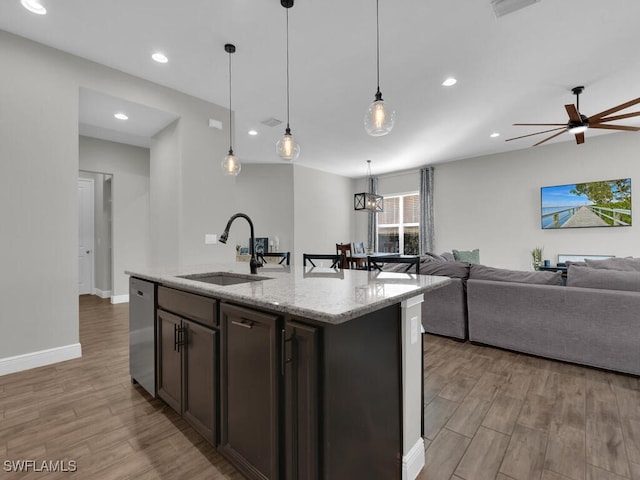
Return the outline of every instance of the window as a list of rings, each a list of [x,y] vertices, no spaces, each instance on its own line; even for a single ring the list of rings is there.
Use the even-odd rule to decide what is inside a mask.
[[[420,204],[418,192],[404,195],[384,196],[384,211],[378,214],[378,228],[377,232],[378,240],[378,249],[382,252],[415,255],[419,254],[419,214]]]

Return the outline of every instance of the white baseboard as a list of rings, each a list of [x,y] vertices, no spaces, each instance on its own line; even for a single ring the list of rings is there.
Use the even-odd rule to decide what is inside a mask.
[[[81,357],[82,353],[80,343],[54,348],[0,359],[0,376],[31,369]]]
[[[129,301],[129,294],[124,294],[126,295],[117,295],[111,296],[111,304],[128,303]]]
[[[418,475],[424,466],[425,464],[425,448],[423,439],[421,436],[416,443],[411,449],[407,455],[403,456],[402,461],[402,480],[414,480]]]
[[[109,290],[106,291],[95,288],[94,290],[94,294],[104,299],[104,298],[108,298],[112,296],[112,292],[113,291]]]

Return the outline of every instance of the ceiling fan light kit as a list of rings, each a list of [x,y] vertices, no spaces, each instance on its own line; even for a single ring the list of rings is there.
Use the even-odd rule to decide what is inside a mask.
[[[585,142],[584,134],[589,128],[598,129],[629,131],[640,131],[640,127],[611,124],[606,123],[633,117],[640,116],[640,111],[612,116],[610,115],[640,103],[640,97],[629,101],[588,117],[580,113],[579,108],[579,96],[584,90],[584,86],[578,86],[571,89],[572,93],[576,96],[576,105],[570,104],[565,105],[565,109],[569,117],[569,121],[565,124],[561,123],[517,123],[512,125],[517,126],[549,126],[558,127],[526,135],[511,138],[504,141],[511,141],[523,138],[534,136],[545,133],[555,132],[550,136],[534,144],[533,146],[538,146],[566,132],[575,135],[577,145]]]

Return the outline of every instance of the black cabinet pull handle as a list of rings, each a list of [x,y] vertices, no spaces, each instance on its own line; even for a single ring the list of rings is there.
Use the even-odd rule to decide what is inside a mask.
[[[253,325],[252,324],[248,324],[246,323],[233,320],[232,320],[231,324],[238,326],[249,329],[252,329]]]
[[[179,327],[178,330],[178,351],[180,351],[180,347],[185,345],[186,341],[187,331],[187,327]]]
[[[179,351],[178,347],[179,343],[178,334],[178,325],[176,324],[174,324],[174,351]]]
[[[286,343],[290,342],[294,339],[294,335],[293,335],[287,339],[286,336],[286,330],[282,328],[281,333],[281,343],[282,347],[281,356],[281,375],[284,376],[285,374],[285,367],[286,363],[290,363],[293,359],[292,357],[287,357],[286,352]]]

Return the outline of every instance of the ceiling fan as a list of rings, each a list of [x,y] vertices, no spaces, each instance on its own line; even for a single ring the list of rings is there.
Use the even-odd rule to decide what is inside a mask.
[[[607,124],[607,122],[619,120],[636,116],[640,116],[640,111],[621,115],[609,116],[614,113],[640,103],[640,97],[630,101],[611,108],[589,117],[581,114],[579,110],[579,95],[584,91],[584,86],[573,87],[572,92],[576,97],[576,105],[570,104],[564,106],[570,119],[568,123],[517,123],[512,125],[517,126],[553,126],[558,127],[530,134],[504,140],[509,141],[551,132],[557,132],[532,146],[538,146],[566,132],[568,132],[575,135],[576,143],[580,144],[584,143],[584,133],[588,128],[631,131],[640,131],[640,127]]]

